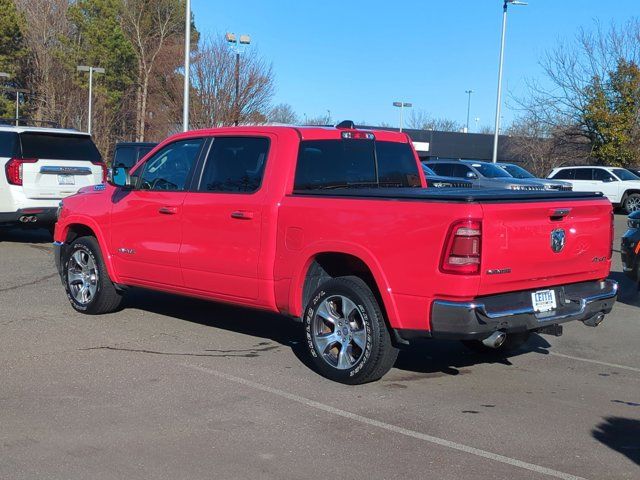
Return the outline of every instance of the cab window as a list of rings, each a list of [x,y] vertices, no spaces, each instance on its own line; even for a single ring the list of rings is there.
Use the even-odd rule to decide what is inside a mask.
[[[182,191],[187,189],[188,181],[203,143],[203,139],[189,139],[172,143],[166,146],[145,162],[138,180],[138,188],[144,190],[169,191]]]
[[[594,169],[593,172],[593,180],[605,182],[610,182],[615,181],[615,178],[607,171],[603,169]]]
[[[582,168],[580,169],[576,169],[575,172],[575,180],[591,180],[593,179],[592,172],[593,169],[589,168]]]

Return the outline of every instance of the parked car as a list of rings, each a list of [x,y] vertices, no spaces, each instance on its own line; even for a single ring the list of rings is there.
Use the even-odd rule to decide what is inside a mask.
[[[0,174],[0,225],[21,224],[52,226],[60,199],[76,193],[79,188],[100,183],[106,178],[106,167],[97,148],[88,134],[66,129],[4,126],[0,126],[0,163],[4,174]]]
[[[131,169],[135,164],[155,147],[158,143],[146,142],[118,142],[115,146],[112,160],[112,164],[118,167],[122,167],[126,169]]]
[[[468,180],[472,182],[474,186],[486,188],[504,188],[512,190],[520,190],[529,191],[544,190],[544,186],[540,183],[527,180],[517,179],[513,177],[503,169],[491,163],[487,162],[464,160],[436,160],[427,162],[427,166],[431,168],[436,174],[443,176],[460,178]]]
[[[621,255],[623,266],[623,270],[627,276],[635,282],[640,282],[640,209],[630,214],[627,221],[628,229],[623,236],[621,240]]]
[[[303,344],[316,371],[337,382],[357,384],[379,379],[394,365],[399,348],[421,337],[469,340],[493,348],[522,344],[530,332],[561,334],[561,323],[576,320],[595,327],[613,307],[618,287],[609,277],[613,228],[612,204],[600,194],[591,193],[427,188],[418,157],[406,135],[395,132],[341,128],[251,126],[193,131],[169,137],[118,183],[112,182],[104,188],[87,188],[63,201],[55,233],[55,259],[67,297],[75,311],[98,315],[119,309],[128,286],[136,286],[278,312],[302,322]],[[118,178],[117,167],[109,178]]]
[[[432,170],[422,162],[422,166],[423,172],[426,178],[427,186],[434,188],[473,188],[473,183],[467,180],[453,177],[445,177],[439,176]]]
[[[550,178],[564,180],[572,183],[574,191],[595,192],[602,192],[611,202],[614,206],[623,208],[628,214],[640,208],[640,178],[623,168],[600,166],[576,166],[555,168],[548,177]]]
[[[525,179],[535,182],[538,182],[542,184],[546,190],[571,191],[573,186],[568,182],[557,180],[539,178],[534,175],[519,165],[510,163],[499,162],[495,164],[502,168],[514,178]]]

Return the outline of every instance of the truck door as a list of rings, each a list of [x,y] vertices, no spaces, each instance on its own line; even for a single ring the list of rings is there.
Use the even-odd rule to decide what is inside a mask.
[[[151,157],[133,173],[137,188],[130,190],[119,190],[112,196],[111,231],[111,250],[119,276],[125,279],[131,279],[138,282],[174,286],[183,285],[178,256],[182,235],[182,208],[187,188],[190,183],[196,161],[204,141],[201,137],[173,142],[166,146]]]
[[[180,260],[186,288],[220,296],[256,300],[259,295],[259,266],[264,209],[267,187],[262,182],[267,159],[273,139],[265,137],[235,136],[218,136],[213,138],[195,191],[187,193],[183,206],[183,238],[180,250]]]

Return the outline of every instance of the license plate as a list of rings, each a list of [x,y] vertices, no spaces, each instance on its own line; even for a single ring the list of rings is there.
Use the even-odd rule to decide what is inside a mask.
[[[58,175],[58,181],[59,185],[73,185],[75,184],[75,180],[73,175]]]
[[[557,306],[556,302],[555,291],[553,290],[540,290],[542,291],[537,291],[531,294],[532,300],[533,308],[535,312],[545,312],[555,310]]]

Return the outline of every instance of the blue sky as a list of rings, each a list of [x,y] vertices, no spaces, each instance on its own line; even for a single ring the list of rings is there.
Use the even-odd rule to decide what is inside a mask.
[[[357,122],[398,124],[398,110],[391,105],[394,100],[404,100],[436,117],[446,117],[465,123],[467,102],[465,90],[472,89],[471,130],[475,130],[473,118],[480,117],[480,125],[492,125],[494,117],[502,7],[501,0],[420,1],[416,0],[368,1],[248,0],[236,1],[192,0],[192,8],[198,30],[205,35],[230,32],[251,34],[253,46],[262,57],[273,63],[277,90],[274,103],[290,103],[301,117],[324,115],[329,109],[334,120],[352,119]],[[508,106],[509,96],[524,94],[526,78],[540,78],[541,72],[538,62],[544,51],[557,45],[559,40],[572,38],[580,27],[593,28],[595,20],[605,25],[611,22],[622,23],[640,12],[639,0],[529,0],[529,6],[509,7],[503,84],[505,88],[503,112],[504,124],[508,124],[518,112]]]

